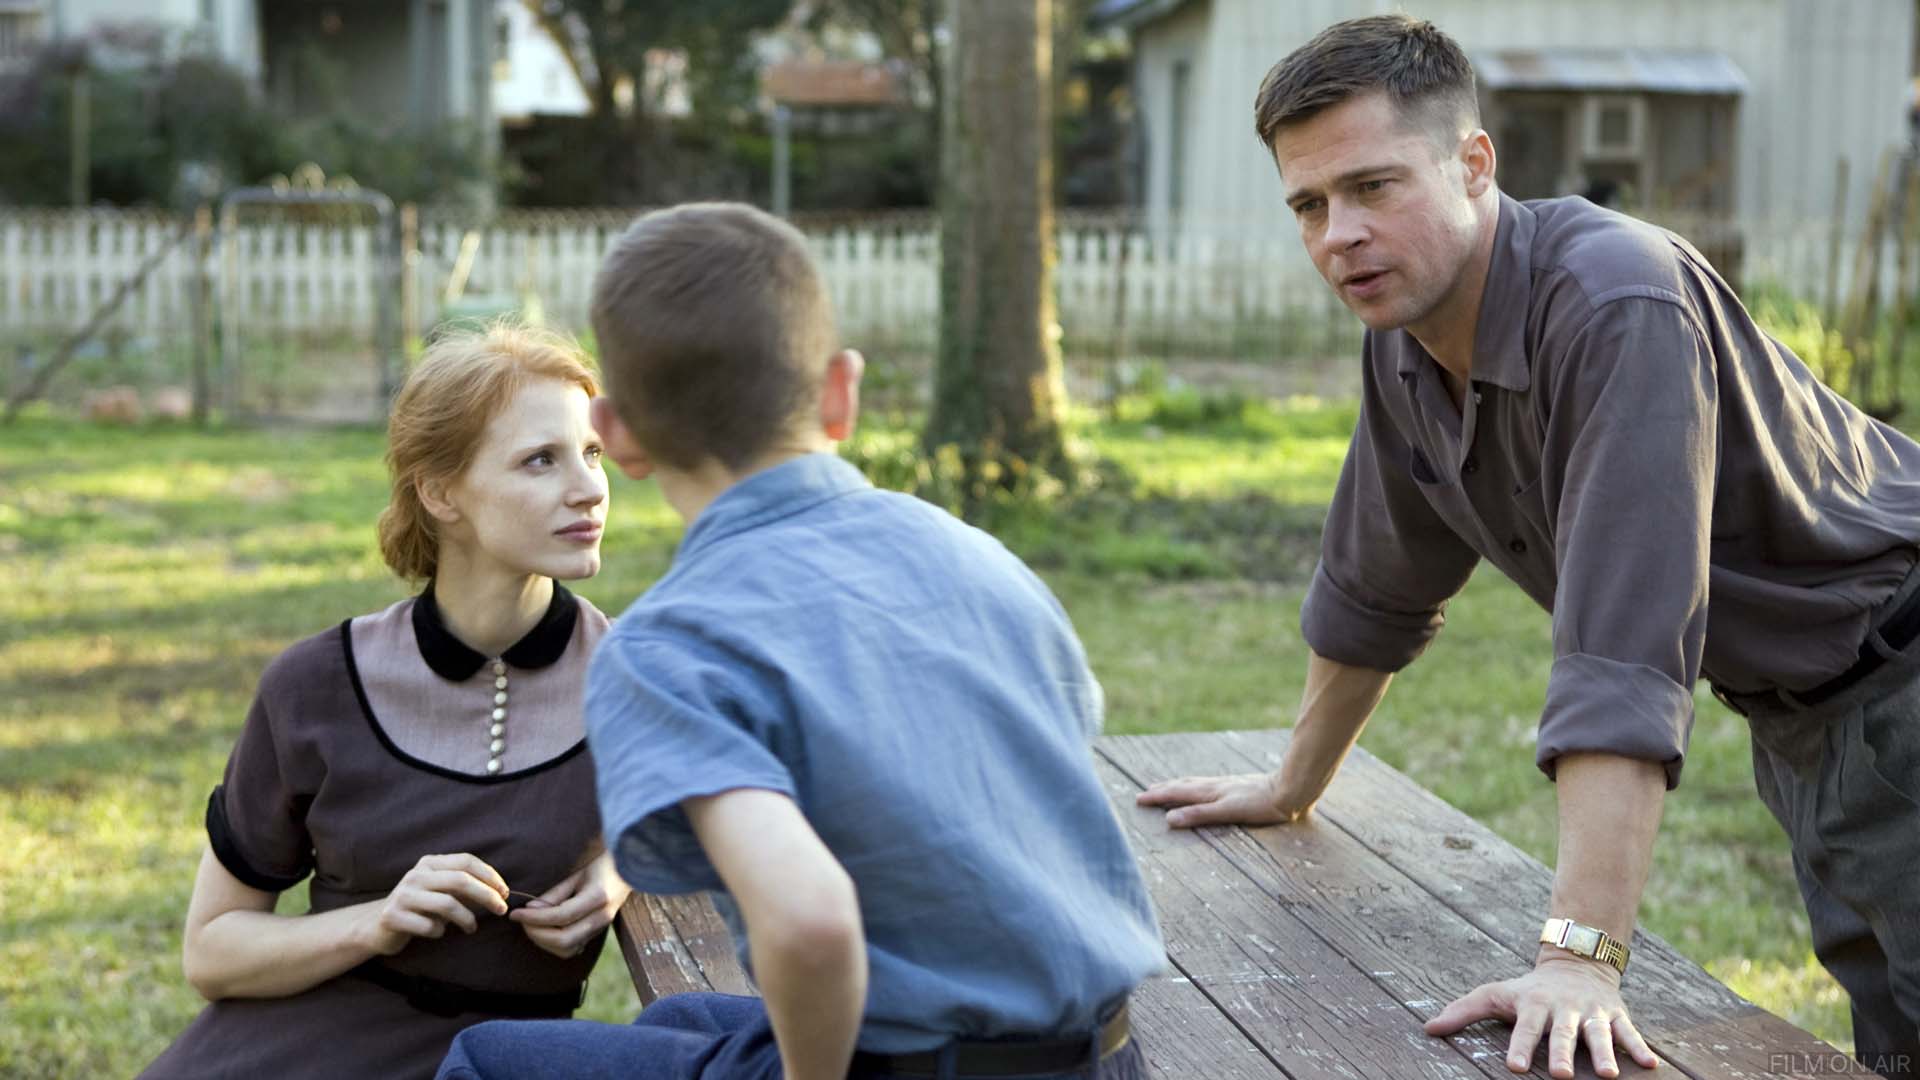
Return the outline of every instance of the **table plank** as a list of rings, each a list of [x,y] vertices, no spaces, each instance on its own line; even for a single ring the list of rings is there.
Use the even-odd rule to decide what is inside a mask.
[[[1407,1008],[1225,858],[1198,832],[1168,830],[1161,812],[1131,805],[1139,786],[1108,760],[1097,764],[1152,894],[1175,973],[1196,985],[1292,1078],[1424,1077],[1483,1080],[1510,1076],[1496,1060],[1497,1074],[1477,1067],[1462,1049],[1425,1035]]]
[[[715,992],[750,996],[758,992],[738,960],[729,931],[707,894],[689,894],[661,898],[682,942]]]
[[[736,957],[723,923],[706,894],[668,897],[633,894],[623,907],[616,922],[616,933],[643,1007],[662,997],[685,992],[756,993]],[[1157,1080],[1280,1080],[1286,1076],[1203,993],[1184,979],[1157,978],[1142,986],[1133,997],[1132,1017],[1146,1057],[1149,1075]]]
[[[1287,1075],[1197,987],[1186,978],[1161,976],[1146,981],[1133,995],[1130,1008],[1132,1028],[1145,1056],[1149,1075],[1157,1080],[1283,1080]]]
[[[1099,747],[1103,776],[1109,768],[1124,779],[1112,793],[1115,806],[1124,816],[1144,818],[1133,845],[1139,852],[1155,830],[1198,840],[1246,877],[1275,916],[1286,912],[1400,1007],[1372,1019],[1402,1039],[1442,1046],[1444,1041],[1427,1036],[1419,1025],[1459,991],[1490,979],[1512,977],[1526,970],[1521,961],[1340,831],[1311,821],[1285,829],[1220,828],[1175,832],[1165,827],[1162,810],[1133,807],[1133,798],[1151,778],[1219,772],[1239,761],[1234,751],[1204,734],[1103,740]],[[1505,1068],[1506,1031],[1477,1025],[1453,1039],[1454,1049],[1489,1080],[1506,1080],[1514,1075]],[[1543,1046],[1530,1075],[1548,1078]],[[1594,1077],[1584,1054],[1575,1061],[1579,1077]],[[1622,1073],[1631,1077],[1646,1072],[1627,1062]],[[1162,908],[1163,926],[1171,916]]]
[[[1274,767],[1286,743],[1286,732],[1228,733],[1106,737],[1096,743],[1098,768],[1154,895],[1169,947],[1170,975],[1147,982],[1134,997],[1135,1027],[1155,1078],[1194,1078],[1443,1077],[1458,1080],[1504,1080],[1505,1026],[1482,1024],[1450,1040],[1429,1039],[1418,1024],[1451,997],[1487,979],[1508,977],[1528,967],[1552,877],[1545,867],[1364,751],[1356,751],[1311,822],[1286,828],[1168,831],[1160,813],[1132,805],[1142,784],[1177,775]],[[1654,936],[1642,933],[1627,986],[1637,1021],[1680,1076],[1701,1080],[1808,1075],[1785,1067],[1831,1063],[1837,1051],[1737,996]],[[630,898],[616,928],[643,1004],[665,994],[695,990],[753,993],[711,902],[704,896]],[[1543,1050],[1532,1075],[1545,1077]],[[1580,1076],[1592,1076],[1583,1053]]]
[[[659,998],[679,993],[712,991],[713,986],[686,946],[666,909],[665,898],[634,892],[622,906],[615,923],[615,933],[643,1008]]]
[[[1316,812],[1530,965],[1537,950],[1538,925],[1550,902],[1552,871],[1478,822],[1365,751],[1356,748]],[[1790,1066],[1810,1058],[1830,1061],[1837,1051],[1811,1034],[1741,998],[1656,935],[1641,930],[1633,939],[1634,957],[1624,987],[1636,1024],[1661,1055],[1689,1076],[1735,1079],[1803,1075]],[[1276,768],[1289,736],[1285,731],[1222,732],[1214,736],[1249,765],[1262,769]]]

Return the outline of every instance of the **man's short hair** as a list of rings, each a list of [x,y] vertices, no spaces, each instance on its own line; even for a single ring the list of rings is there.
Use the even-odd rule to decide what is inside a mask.
[[[626,230],[600,265],[593,287],[590,312],[604,380],[619,415],[652,459],[671,468],[689,469],[711,460],[737,471],[768,451],[815,408],[834,339],[833,317],[826,289],[801,234],[788,223],[743,203],[687,203],[643,215]]]
[[[1320,112],[1357,96],[1385,91],[1403,121],[1418,124],[1451,140],[1463,124],[1469,130],[1480,123],[1472,65],[1457,43],[1433,24],[1400,13],[1352,19],[1331,25],[1274,66],[1262,81],[1255,102],[1256,132],[1263,146],[1271,147],[1282,128],[1307,121]]]

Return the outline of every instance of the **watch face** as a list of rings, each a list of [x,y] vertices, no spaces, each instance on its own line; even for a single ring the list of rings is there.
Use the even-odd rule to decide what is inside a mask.
[[[1596,929],[1580,925],[1569,925],[1565,937],[1563,947],[1569,951],[1588,956],[1596,954],[1599,948],[1601,933]]]

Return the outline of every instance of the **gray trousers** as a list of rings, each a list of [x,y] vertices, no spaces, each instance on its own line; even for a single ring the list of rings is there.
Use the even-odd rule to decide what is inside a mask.
[[[1850,996],[1857,1062],[1884,1077],[1920,1077],[1920,641],[1909,645],[1903,654],[1893,654],[1875,634],[1873,643],[1888,660],[1860,683],[1815,707],[1799,708],[1790,701],[1748,709],[1757,792],[1790,837],[1797,880],[1807,908],[1815,954]],[[1920,587],[1920,580],[1910,579],[1900,594]]]

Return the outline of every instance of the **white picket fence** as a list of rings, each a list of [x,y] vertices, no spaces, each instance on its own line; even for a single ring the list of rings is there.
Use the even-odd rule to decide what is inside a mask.
[[[1346,347],[1358,332],[1313,271],[1288,222],[1202,223],[1156,235],[1134,218],[1063,216],[1055,272],[1063,334],[1071,347],[1279,359],[1300,351],[1321,355]],[[254,217],[217,233],[206,268],[225,317],[217,322],[245,335],[289,339],[370,337],[384,280],[373,226],[292,224]],[[182,224],[170,215],[91,209],[77,212],[0,212],[0,337],[58,334],[82,325],[101,302]],[[801,222],[827,277],[846,340],[930,348],[938,310],[938,234],[931,214]],[[586,331],[588,294],[599,259],[633,216],[625,211],[509,212],[479,228],[465,294],[537,299],[550,326]],[[1822,221],[1739,226],[1746,280],[1775,282],[1812,299],[1821,296],[1831,258],[1832,227]],[[190,242],[175,250],[117,314],[113,331],[136,339],[175,340],[191,337],[196,255]],[[456,222],[426,220],[405,269],[414,306],[408,325],[419,330],[434,324],[468,228]],[[1842,287],[1853,262],[1849,243],[1839,259]]]
[[[1200,234],[1176,243],[1156,239],[1123,217],[1063,220],[1055,269],[1061,325],[1069,342],[1099,348],[1234,332],[1233,328],[1305,318],[1343,320],[1291,236],[1275,236],[1259,244]],[[372,224],[317,226],[243,218],[231,232],[216,232],[205,270],[227,317],[215,321],[251,336],[369,335],[381,286],[379,250]],[[0,212],[0,335],[56,334],[78,327],[181,223],[168,215],[94,209],[86,212]],[[825,274],[845,338],[930,348],[938,318],[938,226],[930,214],[802,223]],[[633,216],[628,212],[507,213],[478,229],[464,296],[536,297],[549,325],[584,332],[591,281],[602,255]],[[195,255],[191,242],[174,251],[113,319],[115,331],[140,338],[171,339],[191,335]],[[415,329],[435,323],[468,228],[456,222],[424,221],[408,266]]]

